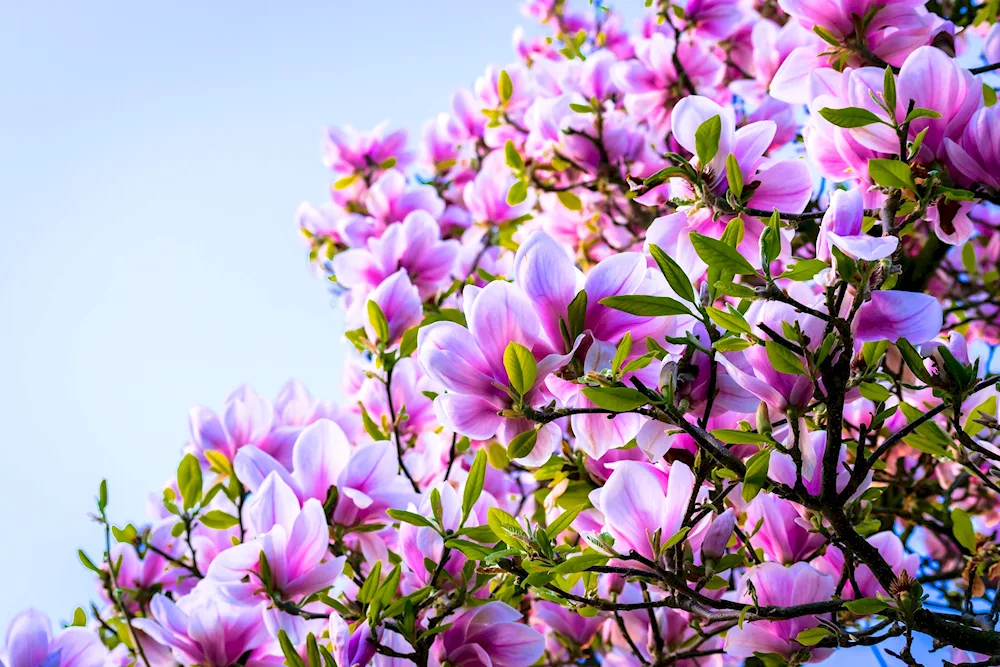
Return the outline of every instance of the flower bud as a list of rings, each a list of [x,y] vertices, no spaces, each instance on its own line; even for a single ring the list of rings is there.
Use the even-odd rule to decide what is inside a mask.
[[[761,402],[758,406],[756,416],[756,431],[762,435],[769,434],[772,432],[772,428],[768,408],[765,402]]]
[[[733,533],[735,525],[735,517],[734,512],[731,507],[716,517],[709,528],[703,541],[701,550],[703,559],[719,559],[725,554],[727,545]]]

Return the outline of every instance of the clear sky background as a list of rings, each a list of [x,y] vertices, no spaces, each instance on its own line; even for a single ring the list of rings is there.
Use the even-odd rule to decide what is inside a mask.
[[[100,554],[102,531],[87,519],[101,477],[108,477],[114,521],[143,520],[146,497],[169,477],[187,436],[187,410],[197,403],[219,408],[228,392],[243,381],[272,396],[288,378],[298,378],[321,397],[336,397],[344,353],[341,321],[321,282],[310,275],[292,217],[300,201],[322,202],[331,177],[319,161],[319,139],[324,125],[350,124],[367,129],[386,118],[417,136],[424,121],[447,109],[454,86],[471,84],[486,66],[512,60],[511,32],[525,22],[514,1],[353,2],[329,0],[275,3],[262,0],[176,3],[40,0],[0,5],[0,346],[0,516],[2,520],[0,633],[17,611],[34,605],[58,621],[95,596],[94,583],[76,559],[77,547]],[[868,650],[852,654],[854,664],[876,664]],[[638,17],[642,4],[637,0],[628,3],[627,14]]]

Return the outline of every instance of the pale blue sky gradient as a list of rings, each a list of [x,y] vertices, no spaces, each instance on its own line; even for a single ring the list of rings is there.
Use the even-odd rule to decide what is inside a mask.
[[[309,274],[292,218],[300,201],[323,202],[330,177],[318,158],[322,127],[348,123],[366,129],[386,118],[417,136],[424,121],[447,108],[455,85],[470,85],[486,66],[512,60],[511,32],[524,23],[515,1],[355,2],[134,2],[41,0],[0,6],[0,420],[0,512],[5,536],[0,549],[0,634],[15,613],[30,604],[61,620],[95,596],[94,582],[75,558],[78,546],[100,555],[101,530],[87,519],[100,478],[109,478],[113,520],[144,520],[144,503],[171,474],[187,436],[186,411],[196,403],[218,408],[229,391],[243,381],[272,396],[289,377],[297,378],[323,398],[337,397],[344,346],[340,315],[331,306],[324,284]],[[866,649],[850,655],[855,665],[877,664]],[[641,1],[623,2],[632,18],[641,14]]]

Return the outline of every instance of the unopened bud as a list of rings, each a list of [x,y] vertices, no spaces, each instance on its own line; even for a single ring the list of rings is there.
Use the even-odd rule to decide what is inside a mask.
[[[715,517],[706,534],[701,548],[703,559],[711,559],[716,560],[725,555],[727,546],[732,536],[735,526],[735,513],[731,508]]]
[[[756,414],[756,428],[757,432],[763,435],[772,433],[772,427],[769,414],[768,407],[765,402],[761,402],[758,407]]]
[[[712,302],[710,294],[710,288],[706,281],[704,281],[700,284],[699,291],[699,302],[702,307],[706,307],[710,306]]]

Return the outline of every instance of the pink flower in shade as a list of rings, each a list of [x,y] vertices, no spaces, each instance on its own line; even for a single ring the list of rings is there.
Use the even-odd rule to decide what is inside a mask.
[[[247,652],[251,652],[250,664],[254,664],[255,654],[260,654],[268,636],[263,620],[262,607],[231,604],[206,591],[197,590],[175,602],[161,593],[153,597],[150,606],[150,618],[134,619],[134,626],[162,645],[172,649],[174,658],[183,665],[198,665],[206,667],[227,667],[235,663]]]
[[[832,193],[829,207],[823,217],[816,248],[817,258],[829,261],[831,257],[830,246],[837,247],[847,255],[856,259],[872,261],[891,256],[898,246],[898,238],[891,236],[874,237],[862,232],[864,209],[860,188],[846,191],[837,190]]]
[[[473,222],[482,223],[498,224],[517,219],[527,214],[533,209],[535,202],[535,193],[529,189],[526,200],[514,205],[508,204],[507,199],[508,192],[516,180],[506,163],[504,153],[501,149],[492,152],[483,159],[482,167],[474,180],[466,184],[463,193],[464,202],[472,217]]]
[[[907,553],[900,538],[890,531],[884,531],[868,537],[868,541],[882,556],[892,569],[895,575],[900,576],[904,571],[912,577],[917,575],[921,557],[915,553]],[[874,597],[878,594],[887,595],[888,591],[881,586],[868,566],[860,563],[853,569],[853,578],[848,580],[840,596],[847,599],[869,597]],[[842,579],[845,562],[843,552],[837,546],[829,545],[823,556],[813,561],[816,569],[831,576],[838,581]],[[857,583],[859,589],[855,590],[853,581]]]
[[[962,131],[954,140],[948,137],[943,139],[951,176],[963,186],[969,186],[973,183],[981,183],[1000,190],[1000,107],[993,105],[976,111]]]
[[[913,344],[917,345],[933,338],[939,333],[943,324],[943,312],[940,302],[929,294],[891,290],[872,292],[871,299],[860,307],[854,321],[855,338],[857,342],[865,342],[887,340],[894,342],[902,337]]]
[[[33,609],[28,609],[15,616],[8,627],[5,640],[6,647],[0,654],[3,658],[1,663],[9,667],[102,667],[108,655],[107,650],[96,633],[84,627],[68,627],[53,635],[49,618],[45,614]]]
[[[647,463],[632,461],[623,461],[617,465],[603,487],[593,493],[592,502],[604,515],[606,529],[615,539],[615,548],[620,553],[626,554],[633,550],[647,559],[655,560],[652,541],[654,534],[659,532],[661,544],[667,541],[680,529],[686,507],[695,488],[695,478],[689,467],[677,461],[665,470]]]
[[[208,450],[214,450],[225,455],[227,459],[232,460],[238,449],[246,445],[264,443],[272,430],[275,418],[274,409],[270,401],[261,397],[249,385],[243,385],[230,394],[220,416],[207,407],[199,406],[192,409],[189,414],[189,426],[192,443],[196,451],[201,454]]]
[[[504,352],[510,342],[515,342],[534,352],[538,370],[536,380],[524,393],[524,402],[529,405],[536,405],[543,399],[541,385],[547,376],[567,363],[573,354],[549,354],[547,346],[540,345],[540,319],[531,302],[519,287],[503,281],[493,281],[482,289],[472,286],[465,287],[463,298],[469,329],[452,322],[437,322],[421,328],[418,336],[418,355],[426,373],[449,392],[435,398],[435,409],[439,419],[448,429],[475,439],[487,439],[494,436],[505,420],[497,413],[512,406],[510,396],[496,385],[507,386],[509,381],[503,361]]]
[[[770,559],[786,565],[805,559],[825,543],[825,538],[821,535],[811,531],[811,524],[804,518],[805,510],[801,506],[773,495],[761,493],[747,507],[747,527],[750,532],[760,523],[762,527],[749,539],[755,548],[761,548]]]
[[[359,288],[366,292],[376,288],[399,270],[403,268],[423,298],[433,295],[449,277],[459,246],[457,240],[441,240],[441,231],[435,219],[426,211],[418,210],[408,214],[402,222],[389,225],[380,237],[369,239],[365,248],[350,249],[336,255],[333,260],[333,269],[338,283],[350,288]]]
[[[607,616],[599,615],[588,618],[555,602],[539,599],[535,599],[532,603],[532,619],[542,632],[555,633],[579,646],[586,646],[600,630],[607,620]],[[571,592],[578,595],[586,594],[582,581],[576,584]]]
[[[412,284],[406,270],[401,268],[383,281],[368,297],[368,301],[375,302],[380,308],[388,323],[388,338],[383,342],[389,347],[397,345],[407,329],[419,325],[423,317],[423,306],[418,289]],[[373,341],[379,338],[370,317],[366,317],[364,327],[369,339]]]
[[[818,495],[822,489],[822,462],[826,447],[826,431],[813,431],[803,436],[802,449],[802,482],[809,494]],[[794,487],[798,477],[798,468],[790,455],[780,452],[773,452],[770,458],[769,474],[775,481]],[[842,448],[837,464],[836,487],[838,492],[844,491],[851,477],[851,470],[846,466],[847,450]],[[865,481],[860,485],[855,495],[862,493],[866,490],[874,473],[870,470]]]
[[[746,590],[746,582],[751,582],[756,592],[756,602],[761,605],[790,606],[828,600],[834,595],[836,583],[834,578],[820,572],[804,562],[798,562],[788,567],[772,562],[766,562],[748,569],[744,579],[741,600],[750,603],[754,601]],[[818,616],[810,615],[782,621],[755,621],[731,628],[726,634],[725,649],[728,655],[746,659],[757,653],[776,653],[786,658],[804,648],[794,639],[800,632],[818,626]],[[822,660],[829,654],[829,650],[813,650],[810,662]]]
[[[644,121],[658,133],[667,133],[671,123],[671,110],[678,97],[676,91],[679,78],[673,59],[675,52],[686,74],[700,92],[708,93],[722,82],[725,72],[725,63],[701,41],[682,39],[680,43],[657,31],[647,39],[639,39],[635,45],[635,59],[617,63],[612,69],[612,80],[617,88],[625,93],[624,104],[629,113]]]
[[[481,665],[496,667],[529,667],[544,653],[545,638],[536,630],[521,622],[522,616],[520,612],[502,602],[493,601],[484,605],[460,612],[451,620],[452,626],[442,634],[439,646],[441,662],[446,661],[456,667],[477,667]]]
[[[366,667],[371,662],[375,655],[376,642],[381,638],[383,628],[379,627],[377,636],[373,635],[370,624],[364,619],[358,622],[352,631],[349,625],[335,612],[330,615],[328,626],[330,638],[337,664],[343,667]]]
[[[402,168],[410,163],[412,156],[406,149],[407,137],[405,129],[386,134],[387,123],[381,123],[370,132],[361,132],[349,126],[327,128],[323,147],[323,160],[327,167],[338,173],[350,173],[378,166],[393,158],[397,167]]]
[[[1000,28],[996,22],[990,28],[985,38],[983,55],[987,63],[992,64],[1000,61]]]
[[[293,490],[275,473],[271,473],[252,500],[253,506],[246,511],[254,525],[257,538],[229,548],[213,560],[204,581],[214,586],[228,599],[239,604],[251,604],[269,599],[262,590],[259,578],[259,559],[265,556],[270,567],[273,590],[285,600],[296,600],[330,587],[341,574],[345,560],[343,556],[332,558],[328,555],[329,531],[322,503],[314,498],[307,500],[300,509]]]
[[[744,183],[761,182],[749,200],[750,207],[766,210],[775,208],[783,212],[798,213],[803,211],[812,194],[812,178],[805,162],[799,159],[775,160],[764,157],[773,139],[777,128],[773,121],[760,121],[743,126],[737,130],[731,109],[724,108],[709,98],[698,96],[688,96],[679,101],[674,108],[672,120],[672,131],[677,142],[693,155],[696,151],[695,133],[702,124],[714,116],[719,116],[722,124],[718,152],[707,167],[710,177],[710,187],[716,194],[723,195],[728,187],[726,165],[728,155],[732,154],[738,162]]]
[[[390,169],[382,174],[372,185],[365,197],[365,202],[368,213],[383,225],[401,221],[414,211],[422,210],[436,218],[442,214],[445,208],[445,203],[439,196],[433,186],[408,184],[403,173],[395,169]]]

